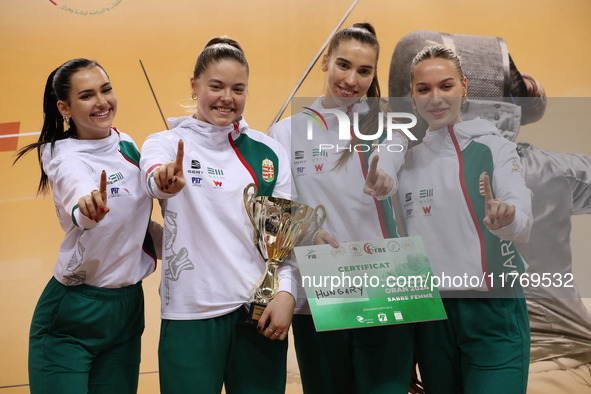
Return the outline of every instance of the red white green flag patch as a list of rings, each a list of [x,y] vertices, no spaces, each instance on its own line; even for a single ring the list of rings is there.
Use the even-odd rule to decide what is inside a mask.
[[[272,182],[274,179],[274,165],[272,161],[270,159],[266,158],[262,163],[262,176],[264,181],[268,182]]]

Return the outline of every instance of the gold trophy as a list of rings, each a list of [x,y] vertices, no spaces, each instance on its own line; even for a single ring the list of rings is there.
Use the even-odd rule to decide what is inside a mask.
[[[241,324],[256,327],[265,308],[274,297],[278,289],[278,281],[276,275],[277,268],[287,257],[295,246],[311,237],[320,227],[325,220],[326,214],[324,206],[319,205],[315,208],[287,199],[265,196],[256,196],[258,191],[255,183],[250,183],[244,190],[244,202],[246,210],[254,228],[254,242],[266,263],[265,272],[256,284],[250,295],[249,304],[245,304]],[[316,223],[313,230],[309,231],[312,222]],[[253,193],[249,195],[250,189],[254,189]],[[321,217],[317,215],[321,210]]]

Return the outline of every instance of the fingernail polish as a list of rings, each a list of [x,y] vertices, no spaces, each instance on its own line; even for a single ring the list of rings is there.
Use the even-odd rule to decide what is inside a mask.
[[[103,206],[101,206],[100,209],[101,213],[104,213],[105,211]]]
[[[95,216],[94,219],[94,221],[98,223],[99,221],[97,216]]]
[[[169,185],[172,184],[172,180],[170,180],[168,181]]]

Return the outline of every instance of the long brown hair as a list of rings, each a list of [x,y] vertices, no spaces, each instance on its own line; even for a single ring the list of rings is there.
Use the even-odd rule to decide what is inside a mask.
[[[387,113],[389,109],[385,102],[380,99],[381,95],[381,91],[377,76],[377,65],[380,47],[377,38],[375,30],[371,24],[367,23],[356,23],[351,27],[341,30],[334,35],[329,44],[326,56],[330,57],[343,41],[354,40],[362,44],[368,45],[376,50],[376,67],[374,70],[374,76],[366,94],[367,98],[375,98],[375,100],[371,100],[369,110],[360,128],[359,132],[364,135],[375,134],[378,125],[380,112]],[[355,135],[348,144],[349,148],[343,151],[336,164],[335,169],[342,167],[353,153],[352,147],[356,146],[363,141]]]

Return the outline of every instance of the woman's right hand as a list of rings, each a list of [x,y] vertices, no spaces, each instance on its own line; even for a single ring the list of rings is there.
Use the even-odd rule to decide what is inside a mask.
[[[183,172],[183,167],[184,145],[182,140],[179,139],[176,160],[159,166],[154,172],[154,180],[159,190],[168,193],[176,193],[183,189],[185,182]]]
[[[97,223],[104,218],[109,211],[107,204],[107,199],[106,188],[107,182],[106,177],[106,173],[103,169],[101,177],[99,190],[94,190],[89,194],[79,199],[78,205],[81,213],[85,216],[93,220]]]
[[[339,244],[337,240],[333,238],[330,234],[325,231],[319,231],[315,237],[314,242],[316,245],[329,244],[333,247],[338,249],[339,245]]]
[[[387,174],[381,169],[378,170],[377,165],[380,157],[376,154],[371,161],[370,166],[363,189],[364,193],[370,195],[375,198],[391,195],[395,182],[393,178]]]

